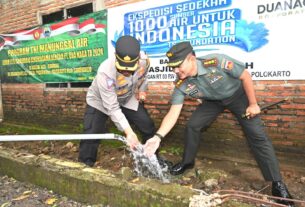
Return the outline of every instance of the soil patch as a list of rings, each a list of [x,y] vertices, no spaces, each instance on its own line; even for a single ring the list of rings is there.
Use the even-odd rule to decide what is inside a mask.
[[[47,189],[38,187],[29,183],[21,182],[9,177],[5,176],[0,176],[0,206],[7,207],[22,207],[20,206],[29,207],[48,207],[52,206],[75,207],[89,207],[88,205],[76,202],[66,197],[57,194]],[[99,205],[98,207],[103,207]]]

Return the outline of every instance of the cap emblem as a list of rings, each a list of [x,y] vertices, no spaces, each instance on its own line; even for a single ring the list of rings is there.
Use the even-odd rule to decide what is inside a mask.
[[[167,53],[167,57],[172,57],[173,55],[173,53],[169,52]]]
[[[130,61],[132,59],[128,56],[125,56],[124,59],[126,61]]]

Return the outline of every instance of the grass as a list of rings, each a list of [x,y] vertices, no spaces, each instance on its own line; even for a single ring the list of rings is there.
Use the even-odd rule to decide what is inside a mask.
[[[0,135],[33,135],[40,134],[68,134],[82,133],[83,129],[82,123],[81,125],[80,123],[79,129],[74,129],[72,133],[68,125],[60,125],[62,126],[55,128],[57,129],[50,129],[45,126],[40,125],[36,124],[28,124],[12,122],[6,122],[8,121],[0,123]],[[120,148],[124,146],[125,146],[125,144],[119,141],[115,140],[103,140],[100,144],[109,148]],[[110,133],[120,134],[123,135],[122,132],[121,132],[114,127],[111,127],[109,130]],[[79,143],[79,140],[72,140],[69,142],[76,143],[74,144]],[[47,145],[50,141],[44,141]]]
[[[39,134],[60,134],[65,133],[65,131],[59,130],[52,130],[42,127],[31,125],[21,125],[14,123],[5,122],[0,124],[0,134],[3,135],[18,135]]]
[[[181,147],[176,146],[172,146],[168,147],[164,146],[160,151],[161,154],[168,154],[166,153],[174,155],[181,156],[183,152],[183,148]]]

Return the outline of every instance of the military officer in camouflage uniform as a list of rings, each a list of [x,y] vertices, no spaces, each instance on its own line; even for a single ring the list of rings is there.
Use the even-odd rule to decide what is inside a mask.
[[[131,128],[130,123],[134,124],[141,133],[144,142],[154,135],[155,129],[154,124],[143,105],[139,100],[145,100],[146,96],[147,82],[146,76],[149,65],[149,60],[145,54],[140,51],[140,44],[136,39],[130,36],[122,36],[117,40],[115,48],[115,56],[111,56],[100,65],[96,76],[88,90],[86,100],[87,106],[84,118],[84,133],[88,134],[103,133],[107,133],[106,124],[108,117],[112,120],[119,130],[124,131],[127,140],[127,144],[132,148],[139,144],[137,136]],[[89,166],[93,166],[96,160],[98,147],[100,140],[81,140],[79,152],[79,160]]]
[[[285,185],[282,181],[276,156],[271,142],[264,131],[263,124],[259,116],[260,108],[257,103],[254,90],[252,79],[248,71],[244,69],[244,64],[228,56],[221,54],[211,54],[197,59],[190,42],[182,42],[173,46],[166,54],[169,60],[169,66],[171,66],[179,78],[176,84],[171,101],[172,105],[169,111],[163,120],[159,129],[153,138],[148,140],[144,147],[145,152],[148,156],[152,155],[159,146],[161,140],[172,128],[176,122],[182,109],[185,95],[203,101],[192,114],[186,126],[185,133],[185,140],[184,153],[182,161],[174,166],[170,172],[174,175],[182,174],[186,169],[193,168],[201,136],[201,131],[210,125],[224,109],[229,109],[236,117],[242,127],[252,151],[266,181],[272,181],[272,195],[290,199],[291,197]],[[289,201],[280,200],[278,201],[290,206],[294,206],[293,202]],[[241,117],[246,112],[247,120]]]

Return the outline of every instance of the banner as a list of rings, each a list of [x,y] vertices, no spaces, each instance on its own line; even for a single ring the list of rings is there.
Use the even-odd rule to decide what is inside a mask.
[[[301,29],[305,18],[305,1],[301,0],[203,0],[182,1],[175,0],[148,0],[113,8],[108,10],[109,19],[115,19],[108,31],[108,44],[109,52],[114,51],[114,43],[118,37],[124,34],[133,36],[141,41],[141,47],[151,58],[151,65],[149,73],[149,81],[171,81],[175,80],[175,75],[167,65],[166,51],[174,44],[181,41],[190,41],[193,46],[198,57],[211,53],[224,53],[238,60],[245,62],[245,66],[251,74],[254,80],[305,80],[305,71],[302,65],[302,53],[297,51],[298,47],[305,45],[305,30]]]
[[[0,65],[1,81],[5,83],[15,83],[68,82],[91,82],[96,74],[99,65],[108,57],[107,34],[107,11],[101,11],[78,17],[70,18],[61,22],[46,25],[28,30],[20,31],[10,34],[0,34]]]

